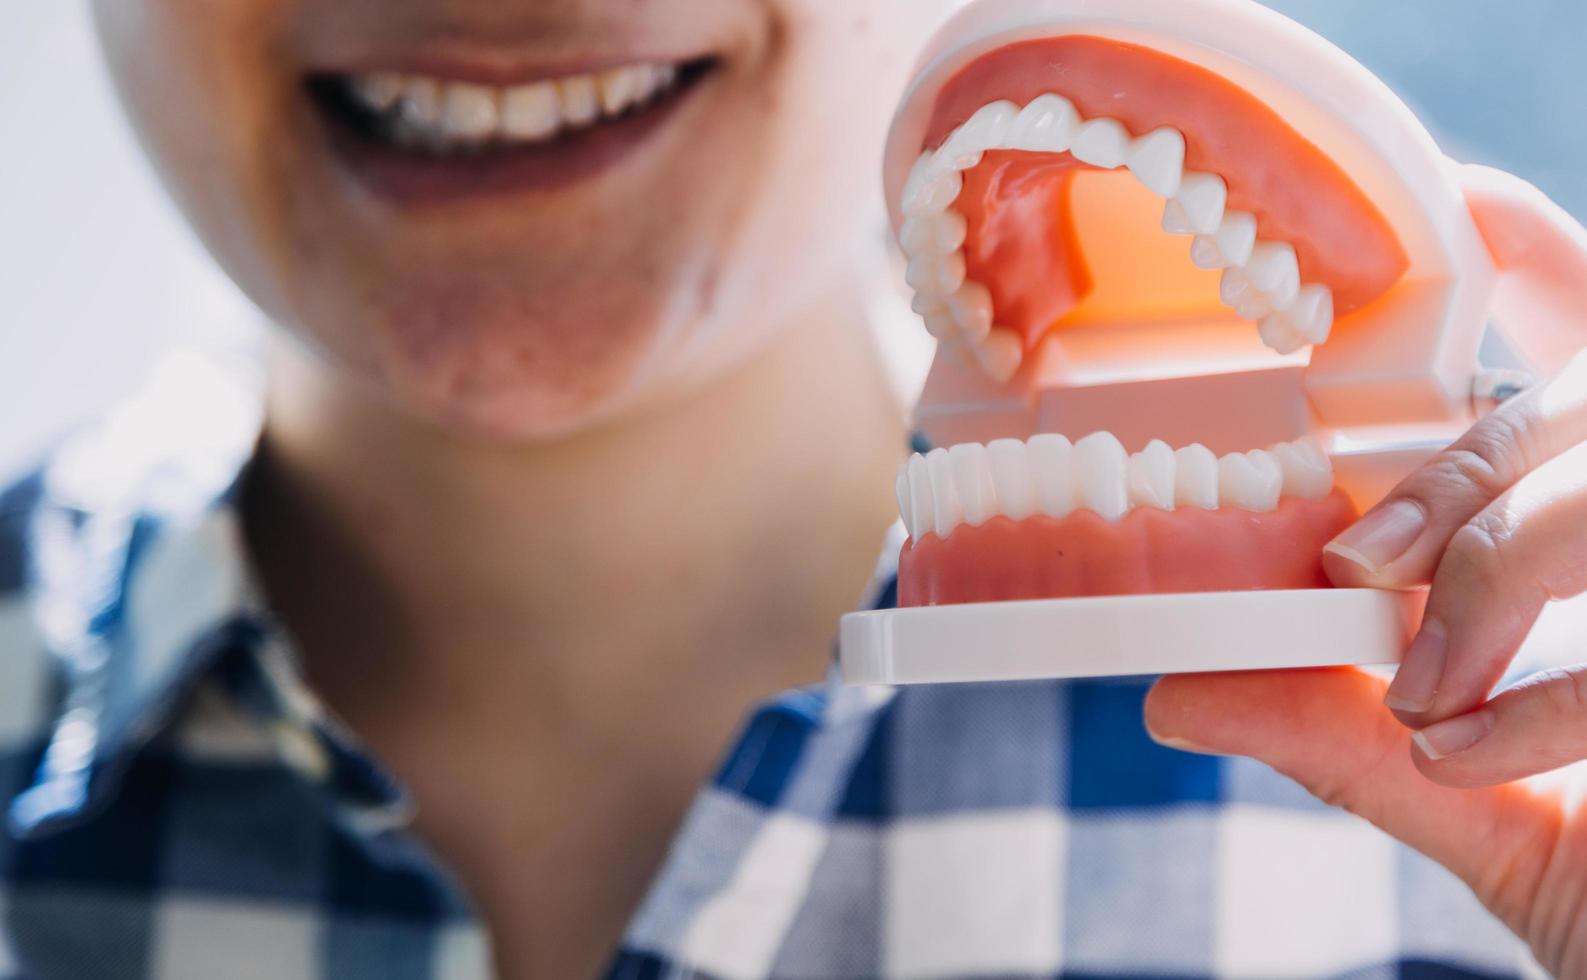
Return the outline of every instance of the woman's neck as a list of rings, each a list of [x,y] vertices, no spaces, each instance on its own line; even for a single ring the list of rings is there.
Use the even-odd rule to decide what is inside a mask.
[[[836,614],[857,596],[890,515],[890,473],[903,449],[902,415],[884,378],[855,294],[813,308],[748,365],[689,396],[552,445],[497,445],[461,440],[390,409],[302,353],[282,350],[273,363],[264,448],[245,507],[268,591],[302,644],[311,675],[328,680],[347,669],[391,694],[443,672],[453,684],[522,682],[515,696],[556,698],[601,690],[636,671],[693,684],[726,667],[748,682],[815,676]],[[789,662],[788,640],[803,649]]]
[[[891,516],[891,475],[904,450],[902,419],[854,297],[845,295],[784,328],[773,345],[733,375],[672,403],[552,446],[485,445],[455,439],[386,409],[300,354],[281,352],[272,375],[264,443],[244,496],[245,523],[267,592],[297,642],[310,680],[328,703],[406,783],[418,804],[418,830],[453,868],[493,929],[498,967],[504,976],[593,974],[641,895],[686,807],[753,699],[821,677],[837,618],[861,593]]]

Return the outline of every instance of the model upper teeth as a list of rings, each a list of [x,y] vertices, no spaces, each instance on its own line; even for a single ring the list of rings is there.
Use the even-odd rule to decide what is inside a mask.
[[[1303,440],[1219,458],[1198,443],[1175,450],[1156,439],[1139,452],[1129,455],[1114,435],[1099,431],[1073,442],[1058,434],[1040,434],[1027,441],[1001,438],[985,445],[963,444],[913,455],[899,471],[896,487],[900,512],[912,540],[931,532],[944,538],[962,523],[976,527],[997,516],[1020,520],[1039,514],[1059,519],[1078,509],[1088,509],[1109,520],[1117,520],[1135,508],[1238,508],[1251,511],[1272,511],[1284,496],[1319,500],[1333,491],[1331,460],[1313,443]]]
[[[488,143],[535,143],[549,141],[564,131],[584,128],[621,115],[652,100],[677,82],[676,65],[644,63],[616,68],[596,74],[582,74],[512,86],[488,86],[421,75],[379,72],[351,76],[347,90],[356,103],[387,123],[395,137],[404,142],[436,148],[473,147]]]
[[[987,104],[951,133],[937,149],[922,152],[902,189],[900,243],[909,263],[908,282],[916,293],[914,305],[933,335],[945,343],[969,345],[978,363],[997,381],[1007,381],[1023,357],[1023,341],[1013,329],[996,324],[986,286],[965,278],[963,252],[966,219],[951,207],[962,189],[962,172],[978,165],[988,150],[1070,153],[1081,162],[1104,169],[1125,168],[1165,202],[1162,226],[1170,234],[1194,236],[1190,258],[1200,268],[1224,270],[1221,297],[1242,318],[1258,322],[1261,340],[1284,355],[1327,339],[1334,319],[1332,293],[1326,285],[1302,283],[1296,252],[1291,243],[1258,240],[1255,215],[1228,208],[1228,185],[1218,174],[1184,169],[1185,137],[1179,130],[1165,126],[1135,137],[1115,118],[1084,119],[1066,98],[1047,92],[1021,108],[1003,99]]]

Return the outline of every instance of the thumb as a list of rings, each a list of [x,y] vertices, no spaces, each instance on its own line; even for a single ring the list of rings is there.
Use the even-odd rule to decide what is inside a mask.
[[[1454,871],[1514,930],[1524,935],[1526,913],[1543,879],[1559,819],[1557,807],[1517,783],[1474,791],[1434,784],[1417,771],[1410,744],[1411,735],[1382,704],[1384,682],[1355,670],[1310,670],[1168,676],[1158,682],[1147,697],[1144,720],[1153,739],[1173,747],[1256,758],[1293,779],[1323,801],[1357,814]]]

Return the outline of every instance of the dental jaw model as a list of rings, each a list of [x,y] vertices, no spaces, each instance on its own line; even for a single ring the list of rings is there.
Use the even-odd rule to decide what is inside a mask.
[[[896,485],[908,541],[900,557],[899,609],[850,615],[842,623],[841,660],[850,681],[899,683],[1394,662],[1420,613],[1421,595],[1327,588],[1321,549],[1411,468],[1475,422],[1474,394],[1493,381],[1476,356],[1491,317],[1522,354],[1555,350],[1505,320],[1500,281],[1446,160],[1411,113],[1371,74],[1312,33],[1247,0],[979,0],[938,34],[900,108],[889,137],[885,187],[916,310],[940,346],[916,419],[936,448],[907,462]]]

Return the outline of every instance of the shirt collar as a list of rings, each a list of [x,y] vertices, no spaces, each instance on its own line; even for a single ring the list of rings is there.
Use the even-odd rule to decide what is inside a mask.
[[[42,475],[42,494],[29,528],[29,586],[39,630],[63,680],[59,707],[32,784],[13,801],[10,818],[17,833],[38,834],[89,817],[118,790],[131,755],[170,724],[177,708],[198,681],[223,667],[234,678],[247,677],[251,710],[268,718],[286,757],[320,776],[339,776],[357,801],[372,807],[403,807],[402,792],[321,711],[298,679],[288,644],[267,610],[246,550],[237,508],[238,488],[259,433],[262,415],[257,382],[236,366],[229,371],[198,355],[177,354],[161,364],[146,391],[114,410],[105,421],[70,438],[49,460]]]
[[[40,631],[64,681],[59,707],[33,781],[12,803],[9,822],[21,836],[41,835],[90,817],[118,792],[131,756],[170,725],[178,708],[200,680],[214,675],[233,698],[266,722],[286,763],[325,783],[354,827],[372,832],[405,822],[410,809],[406,793],[323,708],[302,682],[289,639],[268,610],[246,549],[237,507],[238,492],[263,422],[258,380],[244,363],[226,368],[191,353],[163,361],[143,393],[119,407],[101,423],[69,439],[46,464],[29,534],[29,587]],[[823,686],[791,695],[818,728],[871,716],[891,699],[893,690],[845,688],[835,667]],[[861,609],[892,605],[896,595],[896,560],[904,531],[892,528]]]

